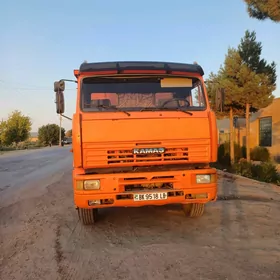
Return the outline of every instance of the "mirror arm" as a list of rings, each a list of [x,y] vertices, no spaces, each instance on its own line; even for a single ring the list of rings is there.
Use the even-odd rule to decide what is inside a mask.
[[[72,80],[66,79],[62,79],[59,81],[65,81],[78,83],[77,80]]]
[[[61,116],[69,120],[71,120],[73,119],[62,114],[60,114]]]

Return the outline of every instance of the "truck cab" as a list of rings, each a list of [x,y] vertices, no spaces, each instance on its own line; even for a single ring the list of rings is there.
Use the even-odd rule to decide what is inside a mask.
[[[82,63],[78,70],[74,70],[77,86],[76,111],[73,116],[72,125],[73,171],[73,186],[74,202],[81,220],[85,224],[94,224],[97,220],[98,209],[110,207],[139,207],[151,205],[181,204],[184,212],[187,216],[196,217],[203,215],[205,203],[217,200],[217,178],[216,169],[210,167],[210,163],[217,161],[217,134],[216,117],[210,106],[203,77],[204,73],[202,67],[197,64],[191,64],[160,62],[130,62],[121,62]],[[58,113],[64,113],[64,81],[59,81],[55,86]]]

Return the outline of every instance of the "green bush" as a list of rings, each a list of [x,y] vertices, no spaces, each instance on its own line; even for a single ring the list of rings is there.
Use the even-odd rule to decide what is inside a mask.
[[[23,150],[28,148],[28,144],[25,142],[21,142],[17,144],[16,147],[17,150]]]
[[[249,162],[245,160],[241,160],[240,162],[234,164],[233,169],[234,173],[242,176],[254,179],[260,181],[269,183],[280,184],[280,176],[275,165],[273,163],[269,162],[263,162],[260,164],[256,164]]]
[[[34,146],[35,147],[40,148],[41,147],[45,147],[45,145],[39,142],[36,142]]]
[[[252,173],[252,177],[257,180],[269,183],[279,183],[280,181],[280,176],[275,165],[269,162],[263,162],[259,165],[252,164],[252,168],[251,169]]]
[[[9,146],[0,146],[0,151],[4,152],[11,151],[20,150],[33,149],[37,149],[46,146],[41,143],[37,142],[32,142],[26,141],[25,142],[21,142],[16,145],[15,143]]]
[[[218,162],[226,167],[230,166],[230,144],[229,142],[225,142],[218,147]],[[241,158],[245,158],[246,156],[246,147],[242,147],[236,143],[235,142],[234,146],[235,162],[238,162]]]
[[[280,155],[276,155],[275,157],[274,155],[274,161],[279,164],[280,164]]]
[[[264,147],[260,147],[258,146],[253,148],[250,154],[251,160],[255,161],[259,161],[266,162],[270,161],[270,154],[268,149]]]
[[[5,146],[1,146],[0,149],[0,151],[6,152],[9,151],[13,151],[16,149],[14,147],[8,146],[9,147]]]
[[[256,147],[250,152],[252,161],[261,161],[261,164],[255,164],[251,162],[246,162],[246,147],[240,147],[236,142],[234,146],[235,154],[235,162],[233,166],[230,166],[230,146],[229,142],[225,142],[219,146],[218,151],[218,160],[217,165],[221,167],[220,169],[225,168],[239,175],[250,178],[269,183],[280,184],[280,176],[275,165],[270,161],[270,154],[267,148],[261,147]]]
[[[230,156],[228,146],[225,144],[221,144],[218,148],[218,163],[222,164],[220,165],[229,166],[230,164]]]
[[[240,175],[245,177],[252,178],[252,165],[251,163],[246,161],[247,160],[242,160],[239,162],[234,164],[233,169],[236,174]]]

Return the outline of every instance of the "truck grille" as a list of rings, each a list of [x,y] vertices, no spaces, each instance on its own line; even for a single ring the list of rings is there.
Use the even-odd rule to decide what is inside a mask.
[[[107,143],[83,143],[83,160],[85,168],[96,168],[126,166],[146,166],[172,164],[197,163],[208,162],[210,159],[210,141],[207,139],[196,140],[191,143],[186,143],[186,141],[178,141],[178,143],[160,143],[156,145],[142,145],[140,146],[146,148],[161,147],[165,147],[165,152],[161,154],[134,154],[133,149],[138,145],[131,143],[116,143],[114,149],[112,149],[113,144]]]
[[[164,153],[160,154],[133,154],[131,150],[111,150],[107,151],[108,157],[107,155],[108,163],[108,164],[125,163],[133,163],[152,162],[173,161],[188,161],[189,159],[188,152],[188,148],[167,148]]]

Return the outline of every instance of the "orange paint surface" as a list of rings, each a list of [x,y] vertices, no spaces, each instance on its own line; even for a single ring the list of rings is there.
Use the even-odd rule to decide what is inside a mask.
[[[81,82],[84,77],[95,76],[105,76],[118,75],[113,71],[86,73],[80,73],[76,69],[74,73],[78,80],[78,90],[76,106],[76,112],[73,118],[72,138],[73,144],[73,186],[75,206],[83,208],[97,208],[121,206],[137,207],[147,205],[160,205],[172,203],[204,203],[215,200],[217,195],[217,182],[213,181],[208,184],[196,184],[195,179],[196,174],[211,174],[216,177],[216,170],[209,167],[209,163],[217,161],[217,130],[215,114],[210,111],[208,98],[206,93],[206,109],[202,111],[192,111],[192,115],[177,111],[131,111],[129,116],[123,112],[115,111],[107,111],[87,112],[81,110]],[[180,195],[176,196],[171,195],[165,200],[144,201],[136,202],[132,198],[118,199],[119,195],[132,195],[138,191],[126,191],[123,182],[132,178],[138,184],[151,184],[155,176],[166,176],[171,179],[164,183],[170,183],[173,187],[168,192],[180,191]],[[149,155],[141,157],[132,153],[133,148],[158,148],[163,146],[166,150],[164,155]],[[101,185],[100,190],[76,190],[77,181],[86,180],[96,180],[100,180]],[[92,93],[91,100],[109,99],[112,105],[116,105],[118,101],[117,93]],[[202,76],[193,73],[178,72],[170,74],[179,77],[198,77],[202,82],[204,92],[206,92]],[[109,200],[114,203],[90,206],[88,200]],[[198,194],[207,193],[209,197],[202,199],[187,198],[187,194]],[[142,172],[121,172],[133,167],[134,169],[141,168],[147,168]],[[170,93],[166,92],[158,94],[159,98],[165,99],[170,98]],[[141,70],[138,74],[157,75],[156,71],[146,71]],[[177,167],[159,171],[154,167],[173,166]],[[126,71],[126,77],[137,74],[137,71]],[[194,164],[202,164],[204,169],[193,169]],[[137,181],[137,178],[147,178],[143,181]],[[161,70],[157,74],[162,75]],[[111,169],[115,170],[113,175]]]

